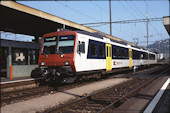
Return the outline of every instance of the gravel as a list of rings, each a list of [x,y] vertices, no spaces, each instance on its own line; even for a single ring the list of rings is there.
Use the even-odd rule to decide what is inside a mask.
[[[90,84],[75,88],[59,92],[52,94],[47,95],[36,98],[31,99],[26,101],[23,101],[16,103],[4,106],[1,108],[1,112],[4,113],[36,113],[38,111],[44,111],[45,109],[53,107],[73,99],[78,98],[81,96],[86,95],[105,88],[110,87],[125,81],[130,80],[126,78],[111,78],[113,79],[102,80],[104,81],[95,82]]]

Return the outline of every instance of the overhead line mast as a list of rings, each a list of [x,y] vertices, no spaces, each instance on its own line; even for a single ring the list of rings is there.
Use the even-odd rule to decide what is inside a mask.
[[[110,34],[112,37],[112,26],[111,13],[111,0],[109,0],[109,5],[110,17]]]
[[[146,35],[147,41],[147,50],[148,48],[148,42],[149,34],[148,21],[148,5],[146,3],[146,21],[147,19],[146,24],[147,35],[146,33],[147,37]]]

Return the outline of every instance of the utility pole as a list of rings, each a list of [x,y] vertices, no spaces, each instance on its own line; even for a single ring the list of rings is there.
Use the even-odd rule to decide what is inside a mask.
[[[111,13],[111,0],[109,0],[109,5],[110,17],[110,34],[112,37],[112,26]]]
[[[148,48],[148,37],[149,39],[148,35],[149,37],[148,25],[148,20],[146,23],[147,34],[146,39],[147,37],[147,50]]]
[[[146,23],[147,35],[146,33],[147,43],[147,50],[148,48],[148,37],[149,39],[148,35],[149,36],[148,23],[149,22],[148,17],[148,7],[146,3],[146,19],[147,19]]]

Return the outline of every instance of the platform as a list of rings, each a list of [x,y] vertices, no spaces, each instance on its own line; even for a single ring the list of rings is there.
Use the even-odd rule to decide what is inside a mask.
[[[1,77],[0,80],[1,78],[0,85],[1,89],[6,88],[8,88],[18,86],[26,85],[30,84],[34,84],[35,83],[35,79],[28,77],[20,77],[12,79],[12,80],[8,78]]]
[[[164,77],[160,77],[147,86],[142,90],[134,97],[131,98],[113,111],[115,113],[141,113],[141,112],[143,113],[146,109],[157,93],[168,79],[170,77],[165,76]],[[163,103],[162,106],[158,108],[161,110],[162,110],[162,108],[166,107]],[[162,98],[165,98],[166,96],[167,95],[163,95]],[[152,113],[150,112],[146,111],[148,112],[146,113]],[[155,103],[156,105],[158,104],[156,103]],[[154,108],[158,109],[155,107],[154,107]],[[167,89],[166,90],[167,92]]]

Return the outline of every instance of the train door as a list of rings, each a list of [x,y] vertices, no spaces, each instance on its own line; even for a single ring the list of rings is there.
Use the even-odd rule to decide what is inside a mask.
[[[86,62],[87,57],[86,59],[87,55],[86,50],[87,44],[86,46],[87,42],[86,44],[87,40],[88,39],[80,37],[78,38],[77,47],[77,52],[75,60],[75,63],[76,71],[83,71],[87,70],[88,65],[87,67],[88,64],[86,63],[87,61]],[[82,66],[79,66],[80,65]]]
[[[129,49],[129,68],[132,68],[132,49]]]
[[[149,56],[150,56],[148,52],[148,64],[149,66],[150,64],[150,57]]]
[[[112,69],[112,62],[111,64],[112,56],[112,48],[111,44],[106,44],[106,71],[111,71]]]

